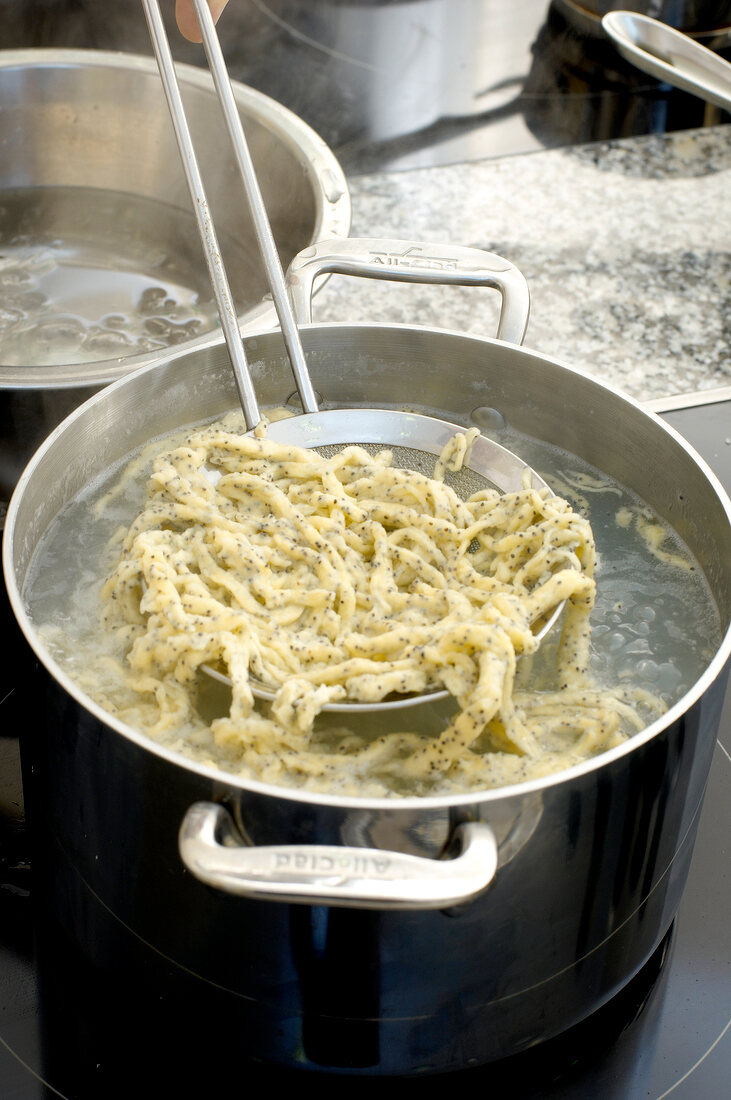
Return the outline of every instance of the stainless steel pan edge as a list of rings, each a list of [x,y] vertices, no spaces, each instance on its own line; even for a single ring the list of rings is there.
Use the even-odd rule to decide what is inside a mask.
[[[102,193],[124,192],[185,210],[191,209],[154,58],[105,51],[62,49],[0,50],[0,141],[5,155],[0,173],[0,198],[16,189],[43,188],[51,211],[56,211],[54,193],[75,187],[96,188]],[[233,91],[247,128],[284,264],[307,243],[348,234],[352,207],[347,182],[334,153],[308,125],[273,99],[236,82]],[[159,350],[83,364],[61,362],[53,365],[0,365],[0,499],[6,501],[31,454],[60,421],[102,386],[151,363],[199,348],[221,338],[215,331],[195,337],[161,355]],[[240,309],[239,320],[244,331],[276,324],[276,314],[262,278],[253,283],[249,272],[243,287],[238,251],[227,252],[233,241],[246,248],[251,230],[243,203],[229,202],[236,178],[210,76],[196,66],[180,64],[178,70],[190,116],[205,157],[205,181],[214,216],[225,238],[224,252],[236,281],[232,290],[250,304]],[[147,227],[153,239],[162,232],[155,225]],[[205,286],[205,264],[200,256],[200,276]],[[46,213],[59,233],[56,213]]]
[[[0,79],[6,95],[0,105],[10,127],[4,140],[8,163],[2,176],[2,188],[37,186],[89,186],[112,190],[129,189],[145,197],[160,198],[157,174],[162,160],[174,167],[163,192],[164,200],[185,209],[190,207],[154,58],[119,52],[49,48],[0,51]],[[350,228],[351,204],[346,178],[331,149],[308,124],[276,101],[250,87],[233,82],[235,101],[250,126],[262,135],[274,137],[291,158],[290,170],[297,165],[307,183],[307,192],[299,198],[312,206],[311,240],[315,242],[346,235]],[[167,356],[154,352],[96,364],[14,368],[0,365],[0,388],[11,390],[100,386]],[[147,111],[148,131],[134,130],[135,145],[125,133],[108,133],[113,122],[106,107],[118,90],[104,83],[110,73],[130,81],[129,94],[149,106],[151,94],[160,118]],[[39,127],[67,127],[72,147],[62,144],[54,152],[50,141],[35,151],[31,139],[42,140],[42,135],[11,127],[14,111],[28,99],[28,88],[38,93],[32,117]],[[193,97],[190,108],[195,123],[203,105],[218,112],[211,76],[196,66],[180,63],[175,66],[185,94]],[[244,331],[277,323],[272,300],[264,300],[244,312],[239,319]],[[230,231],[229,223],[236,217],[236,207],[226,213],[225,201],[233,176],[231,171],[211,184],[212,204],[223,207],[223,228]],[[92,142],[104,152],[97,166],[89,167],[84,160],[82,141]],[[208,332],[185,343],[183,351],[191,351],[219,338]],[[83,81],[85,116],[73,101],[73,79]],[[57,88],[52,82],[56,70],[67,83],[67,87]],[[54,105],[53,98],[65,92],[68,102]],[[268,195],[268,201],[279,209],[277,195]],[[262,171],[271,188],[271,173]],[[94,103],[102,109],[95,119]],[[42,109],[50,110],[46,120]]]
[[[682,892],[719,719],[731,632],[691,692],[666,717],[628,745],[578,769],[524,786],[459,798],[394,801],[326,798],[246,783],[173,757],[109,718],[75,690],[42,647],[23,611],[20,590],[34,544],[64,500],[151,433],[217,414],[236,403],[225,350],[216,345],[109,386],[56,430],[25,471],[11,505],[4,554],[9,593],[17,617],[48,675],[35,732],[25,737],[37,762],[43,815],[65,857],[119,921],[157,951],[285,1024],[286,1042],[267,1031],[263,1056],[291,1064],[309,1013],[307,982],[292,932],[310,908],[248,900],[211,890],[183,869],[178,852],[179,826],[190,807],[202,801],[224,806],[246,844],[341,845],[439,858],[460,823],[485,823],[497,840],[498,867],[490,888],[470,903],[446,910],[380,912],[366,922],[364,909],[328,910],[330,920],[352,934],[378,974],[378,996],[369,985],[353,1014],[379,1018],[386,1051],[373,1072],[412,1072],[420,1050],[431,1068],[445,1069],[502,1056],[562,1029],[602,1003],[641,966],[670,924]],[[474,407],[501,408],[510,423],[576,451],[634,488],[680,529],[708,572],[726,626],[731,618],[731,532],[728,500],[706,467],[678,436],[638,405],[580,372],[528,350],[458,333],[401,326],[307,325],[302,331],[317,387],[328,400],[401,405],[414,399],[467,422]],[[265,403],[282,403],[292,391],[282,340],[275,332],[249,336],[247,347]],[[190,932],[195,928],[216,928],[215,936]],[[129,890],[129,866],[135,867],[135,889]],[[108,449],[115,424],[122,437]],[[566,422],[568,397],[577,416]]]

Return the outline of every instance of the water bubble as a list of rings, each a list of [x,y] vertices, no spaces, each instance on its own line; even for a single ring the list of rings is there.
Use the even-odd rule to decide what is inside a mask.
[[[122,354],[129,349],[131,345],[131,341],[124,333],[113,331],[102,331],[91,334],[87,338],[85,344],[87,348],[104,354],[117,355]]]
[[[11,290],[16,287],[24,287],[31,282],[32,278],[28,273],[16,267],[0,272],[0,285],[7,290]]]
[[[30,277],[38,278],[46,275],[55,270],[58,265],[56,258],[51,250],[32,251],[25,261],[24,266]]]
[[[25,315],[22,310],[0,306],[0,328],[5,329],[24,319]]]
[[[137,349],[142,352],[158,350],[165,347],[165,342],[161,340],[157,340],[144,336],[140,336],[136,342]]]
[[[189,338],[189,334],[187,331],[185,326],[172,326],[168,339],[170,344],[175,345],[184,342]]]
[[[83,340],[85,333],[84,326],[75,318],[56,317],[39,322],[36,327],[36,334],[39,340],[53,345],[57,348],[77,346]]]
[[[658,668],[658,678],[657,682],[658,690],[665,696],[676,698],[687,689],[682,687],[683,675],[673,662],[662,662]]]
[[[605,641],[605,648],[611,653],[616,653],[625,647],[626,641],[624,634],[617,632],[612,632]]]
[[[46,306],[47,300],[45,295],[39,291],[35,290],[29,290],[17,295],[15,300],[17,305],[29,312],[37,311]]]
[[[167,298],[167,292],[164,287],[156,287],[145,288],[140,297],[137,306],[140,313],[154,314],[160,311]]]
[[[474,409],[471,414],[471,420],[476,426],[485,431],[501,429],[505,428],[507,424],[504,414],[497,409],[486,406],[482,406]]]
[[[638,638],[625,646],[624,652],[629,655],[639,655],[651,652],[648,640],[644,638]]]
[[[173,326],[168,323],[165,319],[158,317],[153,317],[145,321],[144,326],[145,331],[153,336],[162,337],[169,337],[173,331]]]

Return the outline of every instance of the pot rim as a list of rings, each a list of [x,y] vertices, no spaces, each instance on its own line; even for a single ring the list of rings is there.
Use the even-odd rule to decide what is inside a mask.
[[[538,793],[608,767],[660,735],[694,705],[720,675],[731,656],[731,623],[710,663],[688,691],[656,720],[622,744],[570,768],[529,781],[495,788],[439,796],[385,797],[344,796],[274,785],[230,773],[192,760],[170,750],[109,714],[82,691],[57,663],[37,634],[37,629],[28,615],[15,577],[12,547],[16,515],[26,485],[40,461],[69,424],[89,406],[103,399],[107,390],[129,383],[126,375],[98,392],[71,413],[44,441],[30,460],[17,483],[8,506],[4,532],[2,554],[6,586],[12,609],[28,643],[47,670],[66,692],[101,722],[145,750],[150,751],[174,765],[185,768],[216,784],[281,800],[312,804],[345,810],[361,809],[395,812],[425,811],[503,801]],[[436,334],[447,337],[468,338],[503,348],[507,346],[559,367],[596,385],[599,389],[611,392],[652,420],[660,430],[670,435],[702,470],[715,492],[726,514],[731,532],[731,499],[711,467],[676,430],[643,404],[613,385],[597,378],[589,372],[523,345],[506,345],[505,341],[437,327],[401,324],[338,321],[301,325],[302,330],[373,329]],[[252,333],[250,337],[272,335],[274,330],[268,328]],[[153,370],[160,365],[159,361],[138,371]],[[223,345],[223,339],[212,341]]]
[[[248,115],[274,133],[293,153],[312,182],[315,216],[310,244],[348,235],[351,227],[352,205],[346,176],[333,151],[312,127],[292,111],[273,98],[241,82],[231,80],[236,103],[245,108]],[[0,390],[65,389],[81,386],[105,385],[149,364],[169,359],[169,353],[184,354],[205,346],[220,336],[220,329],[216,328],[175,347],[86,363],[15,367],[0,364]],[[64,48],[28,48],[13,50],[0,50],[0,71],[16,68],[65,68],[122,70],[134,74],[159,76],[156,61],[152,56],[116,51]],[[278,321],[274,304],[266,298],[242,313],[239,318],[242,336],[252,330],[275,325]],[[175,66],[182,87],[191,86],[216,97],[212,77],[207,69],[181,62]],[[326,275],[318,282],[317,293],[327,280]]]

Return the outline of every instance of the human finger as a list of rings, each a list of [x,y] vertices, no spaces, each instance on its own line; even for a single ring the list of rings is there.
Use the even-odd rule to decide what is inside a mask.
[[[201,42],[201,37],[194,11],[193,0],[176,0],[175,14],[178,27],[182,35],[191,42]],[[207,0],[214,22],[217,21],[229,0]]]

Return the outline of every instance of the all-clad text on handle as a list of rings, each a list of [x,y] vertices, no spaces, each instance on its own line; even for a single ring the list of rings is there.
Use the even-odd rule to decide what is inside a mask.
[[[458,245],[373,238],[340,238],[321,242],[302,251],[292,260],[287,273],[287,281],[295,312],[300,322],[311,320],[311,303],[315,279],[322,275],[332,273],[407,282],[450,285],[487,286],[498,290],[503,298],[497,333],[497,338],[520,345],[526,333],[530,306],[529,290],[523,274],[507,260],[495,254],[479,249]]]
[[[454,839],[460,850],[453,858],[435,860],[377,849],[320,845],[250,846],[232,843],[236,832],[228,811],[218,803],[200,802],[192,805],[184,818],[179,835],[179,852],[184,865],[200,881],[228,893],[263,900],[373,909],[442,909],[467,902],[488,887],[497,870],[497,845],[491,829],[483,822],[467,822],[456,827]]]

